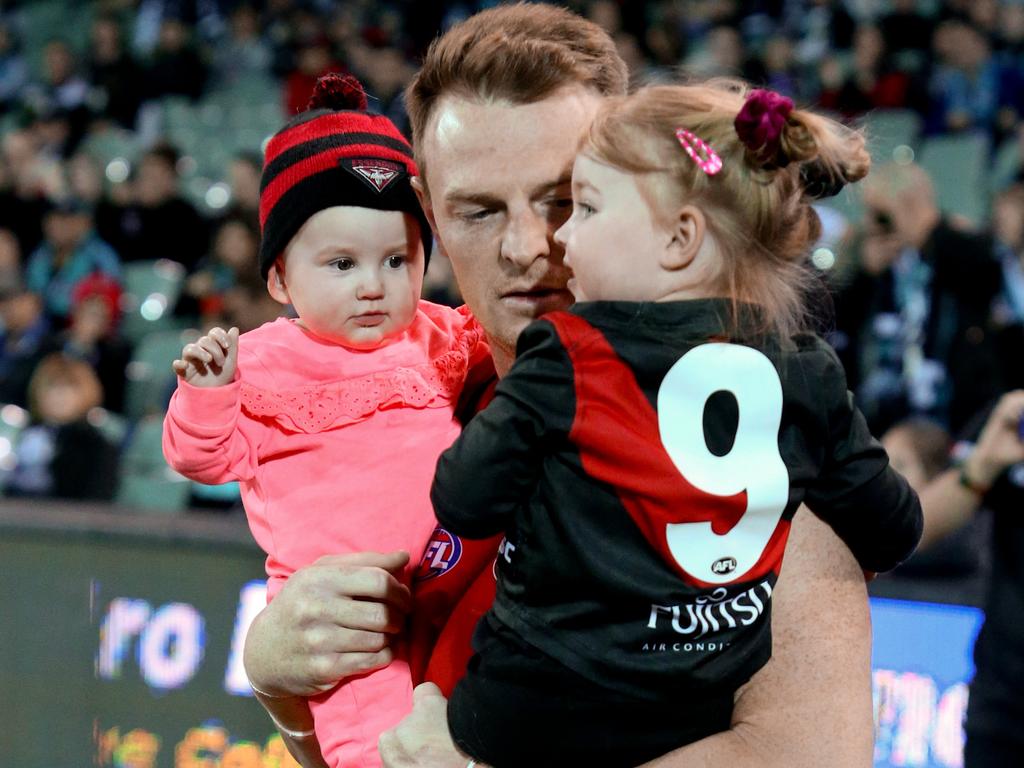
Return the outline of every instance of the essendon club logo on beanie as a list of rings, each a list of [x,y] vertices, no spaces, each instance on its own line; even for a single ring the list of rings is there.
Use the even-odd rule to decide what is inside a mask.
[[[381,193],[396,180],[406,174],[406,169],[402,164],[377,158],[343,158],[338,162],[343,168],[361,180],[369,187],[377,193]]]

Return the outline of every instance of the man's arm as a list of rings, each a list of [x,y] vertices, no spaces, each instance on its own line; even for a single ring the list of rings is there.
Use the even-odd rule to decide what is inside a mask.
[[[864,575],[851,553],[830,528],[802,506],[794,520],[784,563],[772,600],[773,654],[771,660],[738,692],[731,729],[675,751],[645,765],[651,768],[776,768],[868,768],[873,762],[873,722],[870,661],[871,629]]]
[[[818,768],[870,768],[873,755],[873,732],[870,663],[870,620],[864,576],[851,553],[829,527],[802,507],[794,521],[784,566],[773,596],[773,657],[738,693],[731,729],[682,748],[646,764],[649,768]],[[434,686],[421,686],[411,716],[380,738],[380,752],[385,768],[460,768],[467,760],[455,748],[448,733],[444,699]]]

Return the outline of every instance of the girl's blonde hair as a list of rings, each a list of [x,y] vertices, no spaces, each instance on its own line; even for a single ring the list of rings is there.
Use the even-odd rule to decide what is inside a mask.
[[[866,176],[871,164],[863,135],[834,121],[808,111],[793,109],[785,120],[777,147],[748,148],[741,140],[734,123],[748,97],[749,85],[733,80],[717,80],[698,85],[658,85],[643,88],[628,96],[612,99],[602,107],[583,142],[582,150],[599,160],[631,173],[645,175],[640,184],[657,216],[674,215],[682,205],[693,203],[705,213],[708,229],[718,244],[722,262],[712,292],[732,299],[735,311],[742,302],[762,307],[764,318],[763,332],[777,332],[785,338],[807,327],[808,319],[804,299],[814,278],[806,264],[808,249],[820,237],[821,225],[810,203]],[[707,143],[723,161],[722,171],[710,176],[685,152],[675,133],[680,127]]]

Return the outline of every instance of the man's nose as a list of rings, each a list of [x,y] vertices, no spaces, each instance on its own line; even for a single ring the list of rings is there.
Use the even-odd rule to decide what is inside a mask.
[[[547,257],[551,250],[549,220],[530,207],[513,215],[503,237],[501,253],[503,257],[522,266],[527,267],[539,258]]]

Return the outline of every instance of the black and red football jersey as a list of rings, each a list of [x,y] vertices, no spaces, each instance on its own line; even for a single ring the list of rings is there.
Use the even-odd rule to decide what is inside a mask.
[[[833,527],[867,571],[889,570],[911,554],[921,534],[921,510],[916,496],[869,433],[846,388],[844,372],[831,348],[815,335],[798,335],[784,343],[752,333],[754,310],[744,309],[733,324],[729,301],[704,299],[669,303],[591,302],[545,316],[520,335],[516,363],[498,386],[493,402],[473,419],[439,462],[431,497],[441,525],[453,534],[476,539],[504,532],[507,540],[498,559],[499,583],[491,615],[531,645],[593,682],[632,696],[656,701],[680,695],[680,684],[734,691],[770,658],[770,603],[793,514],[802,501]]]

